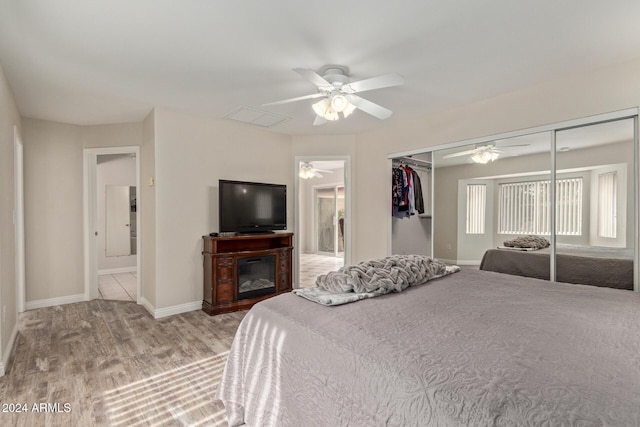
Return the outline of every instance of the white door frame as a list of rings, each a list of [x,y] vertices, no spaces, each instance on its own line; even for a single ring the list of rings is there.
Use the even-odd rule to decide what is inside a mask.
[[[17,313],[24,312],[26,303],[25,274],[25,244],[24,221],[24,167],[23,144],[18,127],[14,125],[14,216],[15,238],[15,270],[17,309]]]
[[[97,231],[97,159],[98,155],[126,154],[135,153],[137,200],[137,206],[141,207],[140,186],[140,146],[123,146],[121,147],[86,148],[83,151],[84,213],[84,264],[85,300],[90,300],[98,297],[98,276],[96,235]],[[140,266],[141,256],[141,218],[139,207],[136,211],[137,234],[136,243],[136,260],[137,272],[136,276],[137,286],[137,301],[139,305],[142,298],[141,291],[141,270]]]
[[[352,222],[354,208],[352,202],[352,197],[351,156],[347,155],[335,156],[326,155],[326,156],[319,155],[317,156],[295,156],[293,169],[294,173],[294,202],[295,210],[294,214],[295,218],[294,222],[295,226],[294,231],[294,280],[293,287],[297,289],[299,282],[300,244],[300,201],[299,195],[300,187],[299,166],[301,162],[322,161],[329,161],[336,160],[344,162],[345,221],[344,252],[344,265],[350,265],[352,256],[352,246],[351,238],[353,229]]]

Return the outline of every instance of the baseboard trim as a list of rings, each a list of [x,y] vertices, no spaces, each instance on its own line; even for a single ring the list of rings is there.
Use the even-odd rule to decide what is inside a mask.
[[[481,262],[480,260],[458,260],[457,263],[458,265],[471,266],[478,266],[482,263]]]
[[[106,275],[124,273],[136,273],[138,269],[134,266],[132,267],[123,267],[119,268],[103,269],[98,271],[98,275]]]
[[[7,347],[3,355],[2,360],[0,363],[0,377],[4,376],[6,372],[5,371],[11,357],[13,353],[18,332],[18,323],[17,320],[15,324],[8,342]]]
[[[437,259],[447,264],[452,264],[466,266],[478,266],[482,263],[481,262],[480,260],[455,260],[440,258]]]
[[[202,308],[202,300],[192,302],[158,309],[153,306],[149,301],[144,298],[140,298],[140,304],[156,319],[192,311],[199,310]]]
[[[47,299],[37,300],[31,301],[27,301],[25,305],[25,309],[28,310],[68,304],[86,301],[85,294],[75,294],[77,295],[72,295]]]
[[[138,303],[139,304],[143,306],[149,313],[151,315],[155,318],[154,314],[156,309],[155,308],[146,298],[142,297],[140,297]]]
[[[201,300],[183,304],[157,309],[147,300],[142,296],[138,302],[156,319],[182,313],[198,310],[202,308],[202,302]],[[86,301],[84,293],[62,297],[31,301],[26,302],[25,310],[29,310],[54,306],[74,303]]]

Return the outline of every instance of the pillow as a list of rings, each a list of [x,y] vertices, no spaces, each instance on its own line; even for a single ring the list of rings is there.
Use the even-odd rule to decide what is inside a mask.
[[[545,248],[550,246],[550,242],[546,239],[542,237],[531,235],[526,236],[520,236],[510,240],[504,242],[504,246],[508,247],[525,248],[535,248],[540,249]]]

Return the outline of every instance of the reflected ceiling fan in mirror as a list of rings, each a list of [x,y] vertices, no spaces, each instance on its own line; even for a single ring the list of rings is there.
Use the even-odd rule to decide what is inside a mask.
[[[301,162],[299,170],[299,174],[300,178],[304,179],[308,179],[316,177],[321,178],[324,176],[319,172],[326,173],[334,173],[330,170],[326,170],[315,168],[311,162]]]
[[[337,65],[326,65],[318,73],[309,69],[297,68],[293,70],[306,79],[317,86],[317,93],[264,104],[262,106],[270,106],[310,99],[322,98],[321,100],[313,104],[312,107],[317,116],[313,124],[320,125],[330,121],[338,120],[341,113],[344,119],[358,109],[381,120],[386,119],[392,115],[392,111],[386,108],[360,97],[356,93],[402,85],[405,80],[399,75],[394,73],[353,82],[350,81],[348,67]]]
[[[441,158],[447,159],[464,156],[470,156],[470,158],[474,163],[485,164],[497,160],[503,152],[503,150],[515,147],[521,147],[530,145],[528,144],[523,144],[503,146],[498,146],[494,143],[486,143],[478,145],[473,149],[445,155]]]

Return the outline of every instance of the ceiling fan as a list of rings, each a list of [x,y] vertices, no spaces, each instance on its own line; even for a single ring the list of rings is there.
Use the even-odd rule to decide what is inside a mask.
[[[277,105],[309,99],[322,98],[319,102],[314,103],[312,107],[317,116],[313,124],[320,125],[330,121],[339,120],[339,112],[346,118],[357,109],[382,120],[392,116],[392,111],[357,95],[357,93],[394,86],[402,85],[405,81],[400,75],[393,73],[354,82],[350,81],[347,67],[338,65],[327,65],[322,68],[319,74],[310,69],[296,68],[292,70],[317,86],[317,93],[264,104],[263,106]]]
[[[304,179],[309,179],[315,177],[321,178],[324,176],[319,172],[326,173],[334,173],[330,170],[326,170],[315,168],[311,162],[302,162],[300,165],[299,176]]]
[[[530,144],[521,144],[498,147],[495,143],[484,144],[478,145],[473,149],[445,155],[441,158],[448,159],[463,156],[470,156],[471,160],[476,163],[485,164],[497,160],[499,156],[503,153],[503,149],[507,149],[517,147],[527,146]]]

